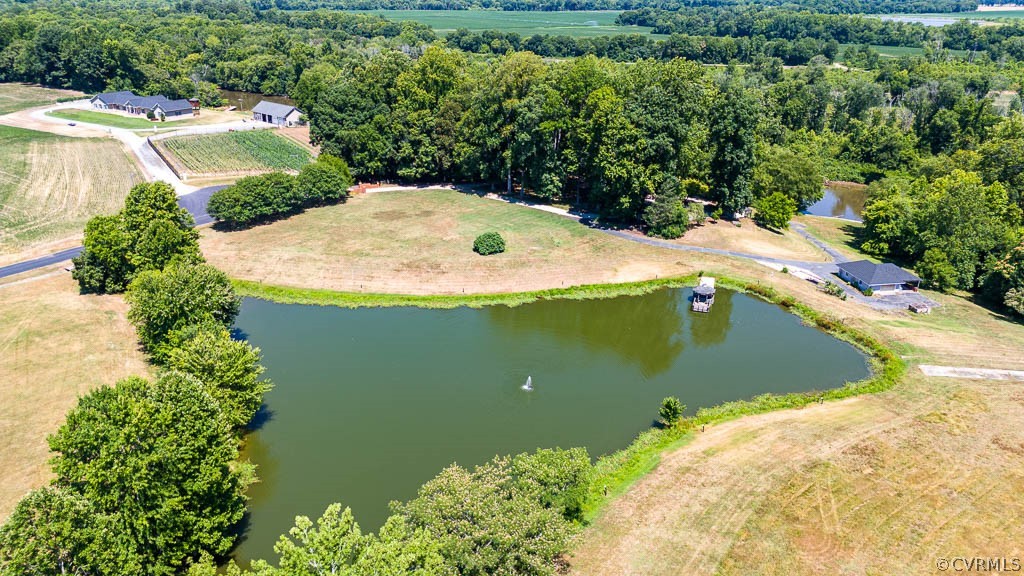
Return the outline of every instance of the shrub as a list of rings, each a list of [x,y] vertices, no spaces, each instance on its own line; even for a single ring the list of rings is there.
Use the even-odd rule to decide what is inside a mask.
[[[354,182],[347,164],[342,159],[326,154],[321,154],[316,161],[303,167],[296,179],[296,192],[305,207],[343,201],[348,197],[348,189]]]
[[[667,426],[671,426],[678,422],[686,408],[677,397],[666,397],[662,402],[659,411],[659,415],[663,423]]]
[[[483,256],[505,252],[506,246],[505,241],[499,233],[495,232],[487,232],[477,237],[474,242],[473,250],[477,253]]]
[[[865,296],[873,296],[874,292],[872,288],[869,287],[862,291]]]
[[[847,299],[847,295],[844,289],[839,285],[835,283],[830,281],[826,281],[824,288],[824,292],[828,294],[839,298],[844,301]]]
[[[789,222],[795,214],[797,209],[797,202],[781,192],[775,192],[767,196],[756,200],[754,204],[755,212],[753,219],[759,225],[766,228],[780,230],[789,228]]]

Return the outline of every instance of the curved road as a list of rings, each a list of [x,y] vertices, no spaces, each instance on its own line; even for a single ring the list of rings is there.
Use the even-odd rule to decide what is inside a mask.
[[[83,247],[79,246],[34,259],[5,266],[0,268],[0,278],[8,277],[69,260],[82,252]],[[213,219],[207,212],[206,208],[210,196],[215,192],[227,186],[213,186],[200,189],[194,192],[187,194],[178,197],[178,205],[188,210],[193,216],[196,226],[212,223]]]

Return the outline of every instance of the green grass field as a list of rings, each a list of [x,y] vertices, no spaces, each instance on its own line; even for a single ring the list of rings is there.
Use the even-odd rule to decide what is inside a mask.
[[[152,122],[143,117],[133,118],[105,112],[72,109],[49,111],[46,115],[71,121],[89,123],[117,128],[132,129],[149,129],[162,124],[158,122]]]
[[[616,26],[615,20],[620,11],[582,11],[560,12],[465,10],[453,11],[426,10],[374,10],[365,12],[382,16],[395,21],[413,20],[429,25],[440,35],[445,35],[459,28],[465,28],[472,31],[495,30],[506,32],[515,32],[523,36],[542,34],[588,37],[627,34],[649,34],[652,28],[632,26]]]
[[[904,56],[922,56],[925,49],[917,47],[906,47],[875,45],[871,45],[872,49],[879,53],[879,55],[885,58],[898,58]],[[849,44],[842,44],[839,60],[843,59],[845,50],[854,47],[859,47],[859,45]],[[955,56],[961,57],[967,55],[967,51],[963,50],[950,50],[949,52]]]
[[[276,170],[298,170],[310,161],[310,153],[294,142],[277,135],[272,130],[252,130],[252,131],[180,136],[158,141],[177,158],[188,172],[195,174],[243,173]]]
[[[952,21],[965,19],[974,20],[996,21],[1003,19],[1017,19],[1024,18],[1024,10],[990,10],[992,11],[969,12],[933,13],[923,14],[890,14],[878,16],[884,19],[908,22],[916,22],[931,26],[940,26],[952,23]]]
[[[61,99],[85,96],[81,92],[48,88],[18,83],[0,83],[0,114],[6,114],[20,110],[54,103]]]

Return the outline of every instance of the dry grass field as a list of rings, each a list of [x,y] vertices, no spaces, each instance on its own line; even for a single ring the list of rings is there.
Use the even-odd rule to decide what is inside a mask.
[[[669,250],[651,248],[605,235],[557,215],[447,190],[372,193],[354,197],[345,204],[310,210],[282,221],[238,232],[220,232],[210,228],[202,232],[201,246],[209,261],[236,278],[294,287],[313,287],[337,290],[421,294],[445,294],[526,291],[576,284],[632,281],[695,271],[691,265],[678,263],[685,255]],[[490,230],[501,232],[509,249],[503,254],[482,257],[471,251],[475,236]]]
[[[739,228],[730,222],[720,221],[715,224],[709,224],[691,229],[685,235],[673,242],[685,245],[690,245],[756,254],[775,258],[821,262],[828,261],[827,255],[822,251],[791,230],[776,232],[759,227],[750,220],[744,220]]]
[[[49,477],[47,436],[56,430],[79,396],[93,388],[132,374],[145,374],[148,368],[137,346],[134,331],[125,318],[126,307],[122,298],[114,296],[82,296],[68,273],[49,270],[37,279],[6,280],[0,286],[0,373],[0,523],[9,514],[19,499],[28,491],[45,483]]]
[[[20,110],[54,103],[61,98],[84,96],[84,94],[78,91],[54,89],[19,83],[0,83],[0,115]]]
[[[805,215],[799,215],[795,217],[794,222],[804,225],[813,236],[829,244],[841,253],[850,258],[857,259],[870,257],[858,252],[856,235],[863,227],[862,223],[835,218]]]
[[[0,261],[21,258],[14,256],[41,245],[80,235],[85,223],[91,216],[116,212],[122,205],[130,186],[144,180],[137,166],[118,140],[70,138],[4,126],[0,126]]]

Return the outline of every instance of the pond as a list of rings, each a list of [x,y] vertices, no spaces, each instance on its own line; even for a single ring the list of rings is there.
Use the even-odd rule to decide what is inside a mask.
[[[294,105],[294,101],[286,96],[266,96],[261,94],[248,92],[225,90],[219,90],[221,96],[227,100],[227,105],[239,107],[240,111],[251,111],[254,106],[263,100],[284,104]]]
[[[663,289],[647,295],[597,300],[544,301],[512,308],[433,310],[410,308],[354,309],[276,304],[254,299],[245,299],[236,328],[263,351],[267,374],[277,386],[266,398],[267,421],[247,439],[246,456],[259,466],[260,483],[251,487],[248,530],[235,555],[240,559],[273,558],[273,542],[290,528],[297,514],[318,518],[329,503],[338,501],[351,508],[364,531],[376,530],[388,515],[388,501],[413,498],[418,487],[453,462],[469,467],[499,456],[542,448],[586,446],[593,457],[625,447],[635,435],[653,425],[661,399],[675,394],[690,410],[765,393],[834,388],[869,375],[867,358],[851,346],[809,326],[777,306],[720,288],[710,315],[689,311],[690,289]],[[521,389],[527,378],[532,378],[533,392]]]
[[[862,220],[862,213],[867,197],[866,187],[860,186],[845,186],[837,184],[826,187],[822,199],[808,207],[805,212],[811,215],[841,218],[858,222]]]

